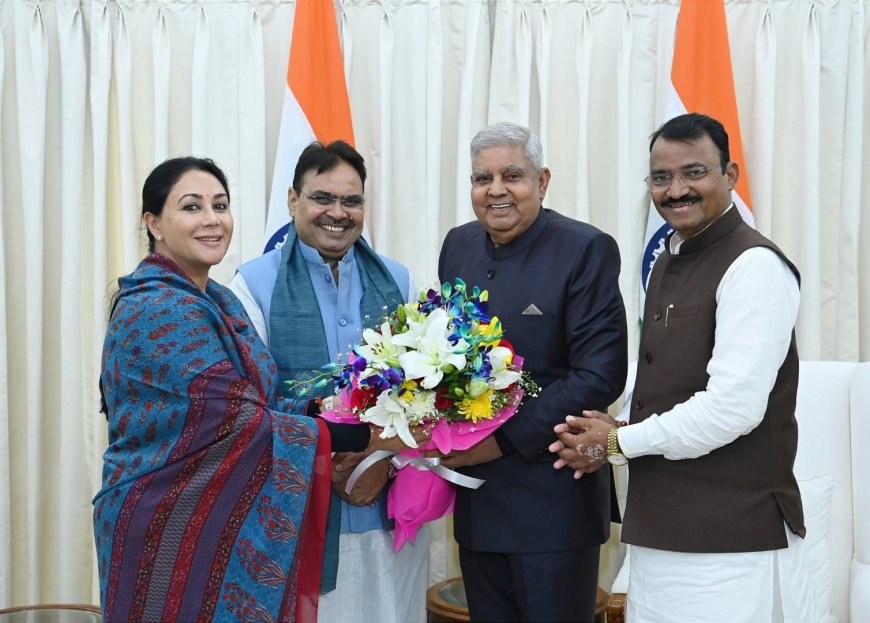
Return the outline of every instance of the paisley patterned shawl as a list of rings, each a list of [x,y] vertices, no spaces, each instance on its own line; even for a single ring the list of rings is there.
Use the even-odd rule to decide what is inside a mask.
[[[132,274],[120,279],[120,296],[105,338],[101,375],[109,417],[109,446],[104,455],[103,486],[94,501],[94,522],[104,616],[107,621],[311,621],[315,620],[325,515],[329,497],[329,435],[322,421],[272,410],[278,369],[231,291],[209,280],[206,292],[200,292],[178,266],[162,255],[149,255]]]

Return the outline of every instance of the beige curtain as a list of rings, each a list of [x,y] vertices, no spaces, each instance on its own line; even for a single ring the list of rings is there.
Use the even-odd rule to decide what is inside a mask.
[[[260,253],[295,5],[289,0],[6,0],[0,2],[0,418],[0,606],[38,602],[97,602],[90,499],[98,488],[106,434],[96,389],[107,296],[116,277],[133,268],[143,252],[137,195],[150,168],[167,157],[190,153],[213,157],[229,174],[236,228],[233,246],[213,276],[226,283],[239,263]],[[469,140],[488,121],[511,120],[529,124],[542,138],[553,179],[547,205],[604,229],[617,239],[624,257],[621,285],[630,318],[637,318],[639,263],[648,206],[644,184],[648,136],[663,118],[678,0],[336,0],[357,143],[371,174],[369,227],[377,249],[409,265],[420,284],[435,279],[439,245],[448,228],[474,218],[468,200]],[[757,224],[798,264],[803,276],[798,338],[803,359],[867,360],[870,354],[870,221],[861,205],[870,205],[870,13],[866,0],[726,0],[742,134]],[[456,573],[455,557],[441,521],[432,551],[431,578],[439,579]],[[606,548],[602,584],[606,587],[619,550]],[[631,350],[637,349],[637,329],[633,327]]]

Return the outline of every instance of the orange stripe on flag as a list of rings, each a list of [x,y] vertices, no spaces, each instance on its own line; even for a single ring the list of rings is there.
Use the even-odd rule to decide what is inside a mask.
[[[287,79],[289,86],[310,124],[319,141],[326,143],[340,139],[354,145],[351,116],[338,35],[334,6],[332,0],[298,0],[296,6]]]
[[[709,115],[722,122],[728,134],[731,159],[739,165],[740,174],[736,189],[739,196],[751,210],[748,175],[744,160],[732,69],[724,0],[682,0],[678,20],[672,69],[672,82],[688,112],[697,112]]]
[[[298,159],[305,147],[315,140],[325,143],[340,139],[355,144],[333,0],[297,0],[283,100],[282,114],[274,166],[265,234],[265,252],[282,245],[288,230],[287,198]]]

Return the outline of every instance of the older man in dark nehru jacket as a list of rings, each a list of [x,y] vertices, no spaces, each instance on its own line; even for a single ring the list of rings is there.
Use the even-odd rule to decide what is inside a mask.
[[[460,279],[489,290],[489,311],[502,320],[506,334],[541,389],[537,397],[527,397],[515,416],[480,444],[443,459],[444,464],[487,482],[477,490],[459,488],[455,506],[455,533],[472,621],[593,621],[600,545],[607,540],[615,508],[609,469],[576,480],[570,472],[551,468],[555,457],[546,450],[554,438],[553,427],[567,416],[590,408],[605,409],[623,390],[627,364],[626,316],[618,285],[620,258],[615,240],[597,229],[542,207],[551,172],[543,166],[541,141],[522,126],[499,122],[480,131],[472,141],[471,201],[478,220],[451,230],[444,240],[438,268],[441,281]]]

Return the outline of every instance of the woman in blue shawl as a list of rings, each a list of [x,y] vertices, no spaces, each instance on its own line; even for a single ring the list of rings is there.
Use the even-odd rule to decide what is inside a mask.
[[[101,598],[105,621],[315,621],[325,523],[330,487],[330,427],[335,450],[362,450],[370,441],[367,426],[328,427],[323,420],[274,410],[278,369],[233,293],[208,278],[208,270],[226,254],[233,228],[226,177],[211,160],[188,157],[166,161],[151,172],[142,190],[142,209],[151,252],[130,275],[121,278],[104,344],[100,383],[109,424],[109,446],[104,455],[103,486],[94,501],[94,528],[100,574]],[[395,449],[397,438],[383,441],[371,434],[371,446]]]

